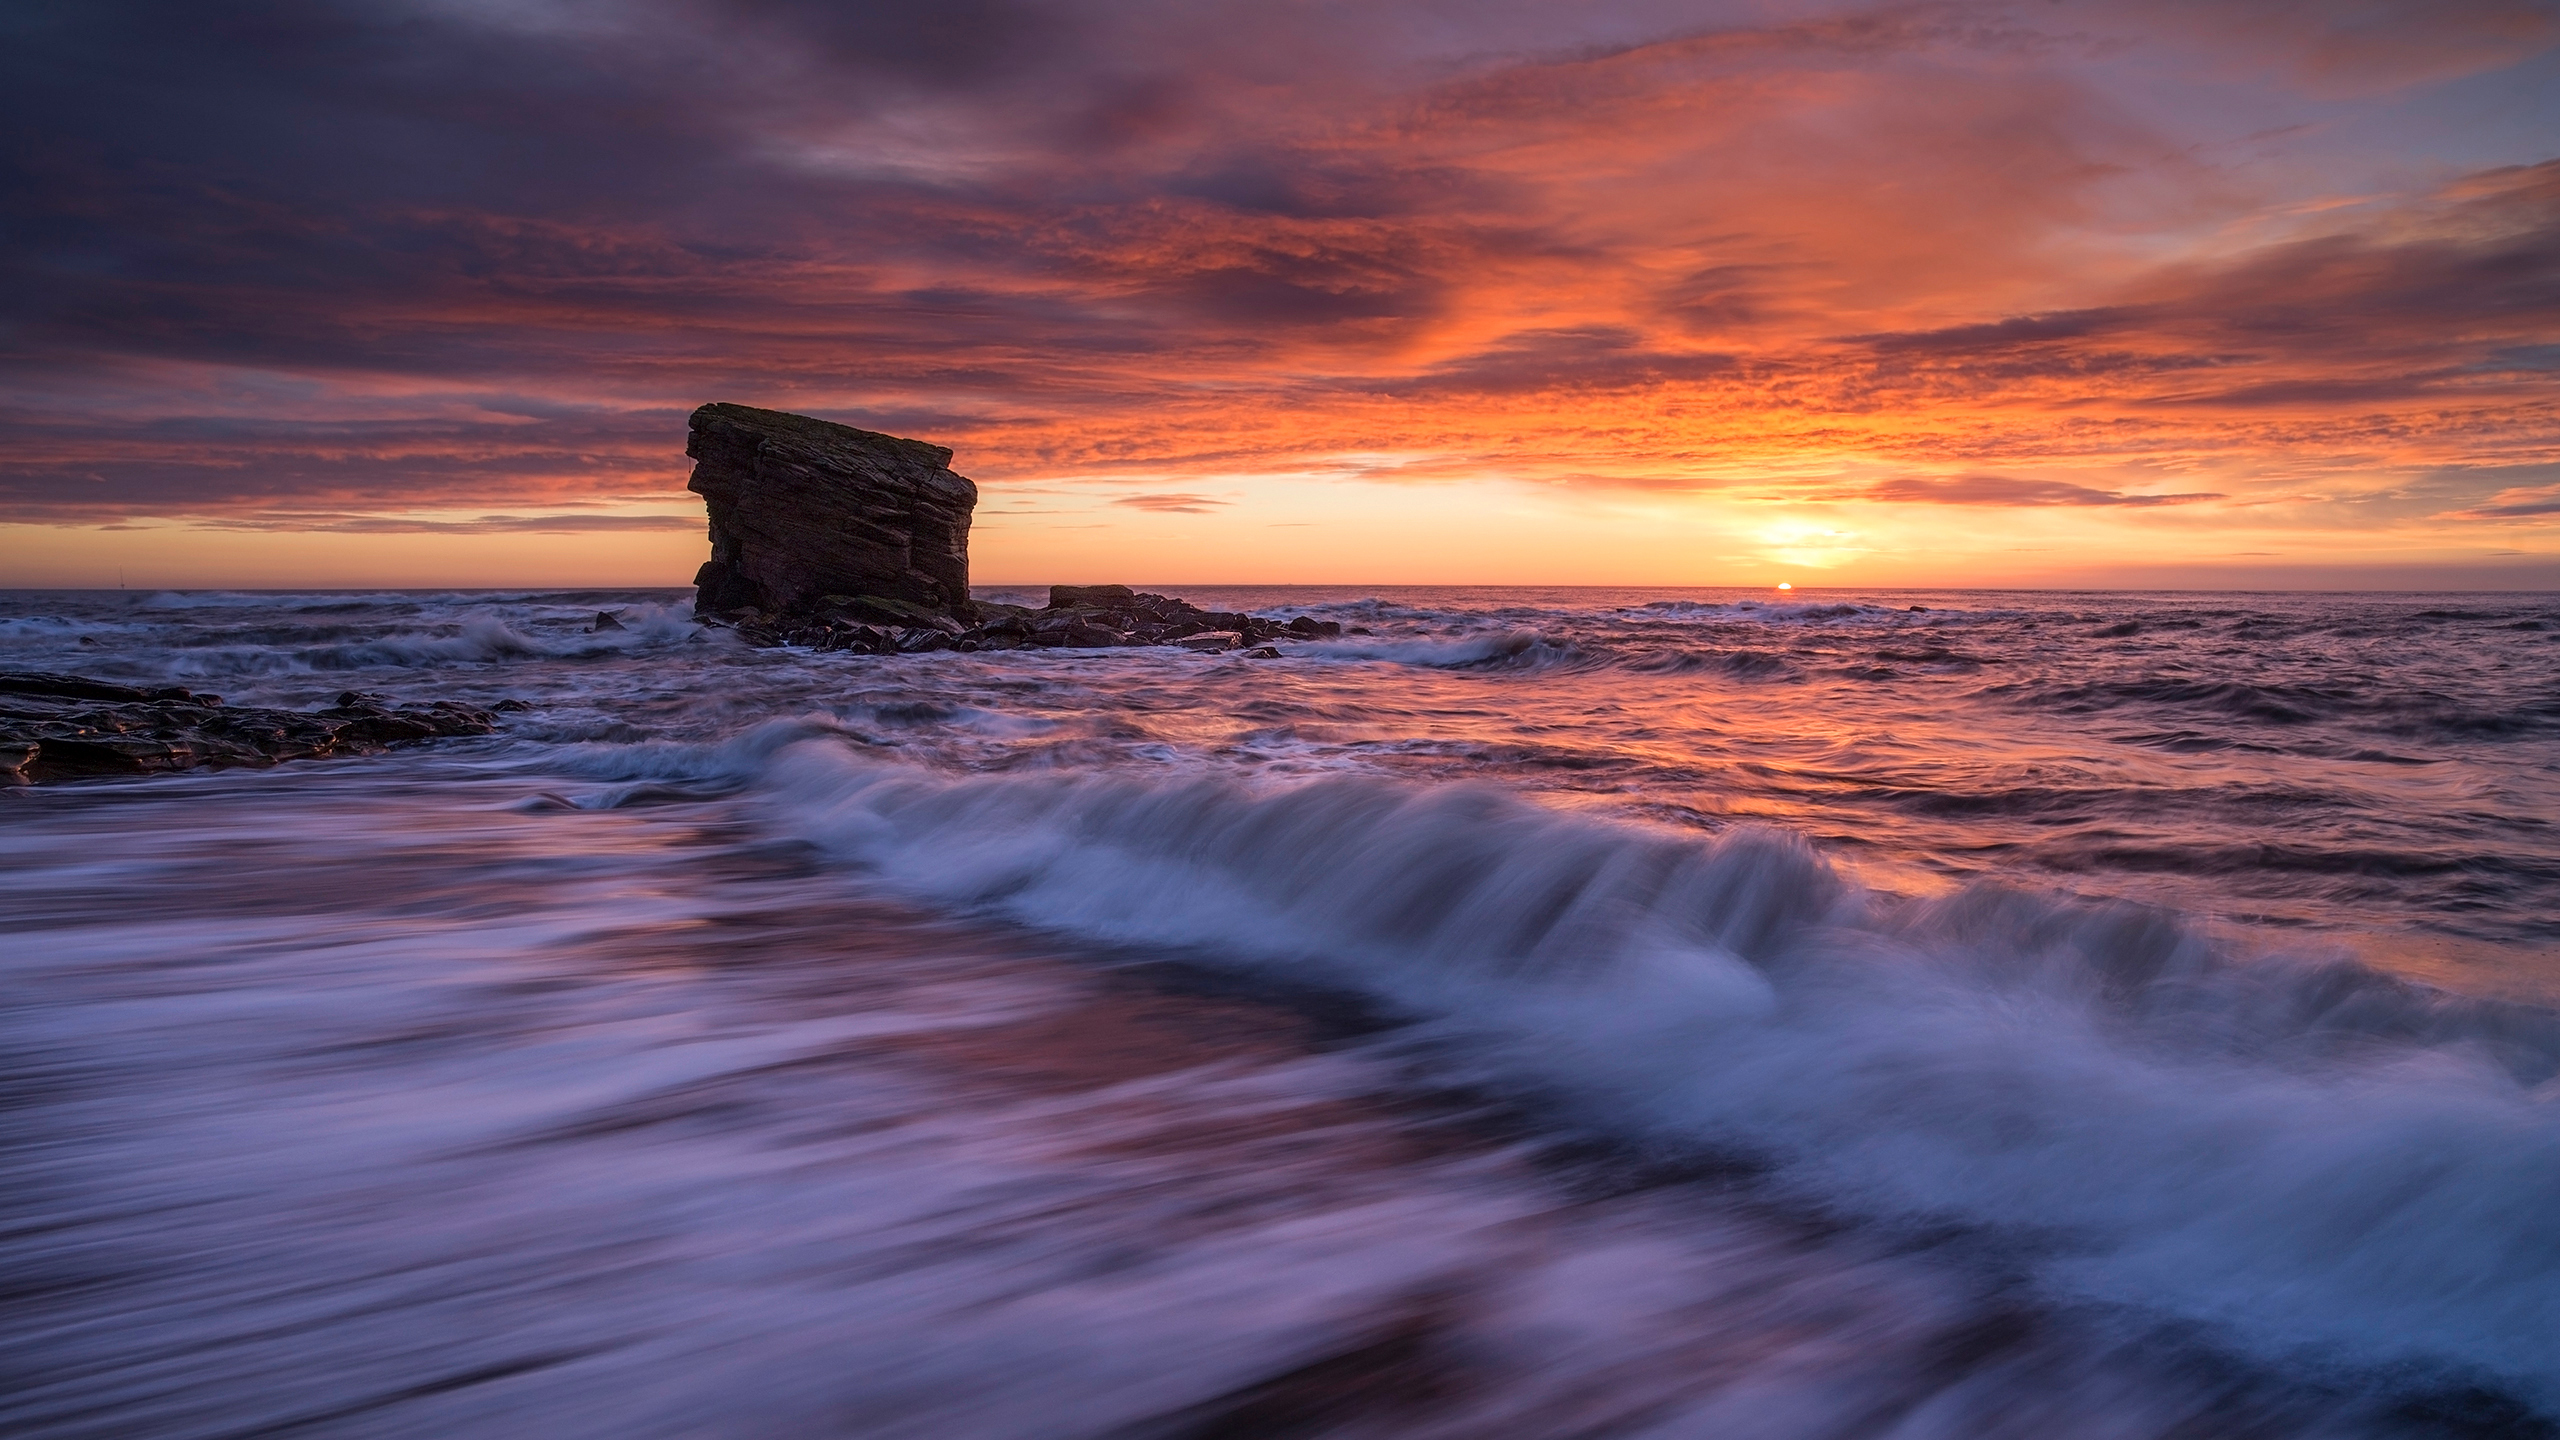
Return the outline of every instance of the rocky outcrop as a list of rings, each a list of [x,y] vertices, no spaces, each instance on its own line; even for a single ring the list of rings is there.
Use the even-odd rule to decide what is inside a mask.
[[[944,616],[910,617],[903,623],[879,623],[866,607],[832,608],[822,602],[815,613],[779,624],[749,620],[736,624],[740,636],[755,645],[797,645],[822,650],[877,654],[1053,648],[1090,648],[1168,645],[1206,654],[1235,650],[1277,658],[1271,642],[1334,637],[1344,633],[1342,625],[1301,615],[1284,623],[1239,612],[1206,611],[1179,599],[1114,586],[1052,586],[1048,605],[1039,609],[982,602],[975,606],[977,623],[968,626]]]
[[[974,602],[968,593],[967,538],[977,494],[974,483],[949,470],[947,448],[784,412],[714,402],[692,414],[687,452],[696,463],[688,488],[705,496],[713,555],[697,573],[696,611],[706,622],[731,627],[750,644],[877,654],[1166,644],[1211,654],[1231,649],[1274,655],[1270,641],[1341,634],[1340,625],[1301,616],[1285,624],[1240,613],[1204,611],[1183,601],[1115,585],[1055,587],[1041,609]],[[592,629],[621,628],[616,617],[599,612]]]
[[[968,591],[967,540],[977,494],[974,483],[947,468],[953,453],[946,448],[783,412],[715,402],[694,411],[686,453],[697,462],[688,486],[706,499],[712,554],[696,576],[698,613],[787,626],[843,616],[900,626],[975,619]]]
[[[132,687],[75,676],[27,672],[0,672],[0,785],[101,776],[138,775],[208,766],[264,766],[295,759],[377,753],[392,746],[435,737],[491,733],[496,723],[492,712],[451,702],[397,708],[375,694],[342,692],[335,706],[314,712],[225,706],[220,697],[174,687]],[[523,708],[504,701],[499,708]]]

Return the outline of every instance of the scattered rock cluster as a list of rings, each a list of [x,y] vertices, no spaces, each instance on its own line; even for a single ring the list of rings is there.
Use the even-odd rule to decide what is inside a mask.
[[[219,697],[174,687],[139,688],[68,675],[0,671],[0,784],[23,784],[84,777],[145,774],[208,766],[266,766],[293,759],[376,753],[398,744],[438,737],[491,733],[496,723],[493,712],[448,701],[396,708],[379,696],[357,691],[342,692],[335,706],[314,712],[225,706]],[[497,709],[526,709],[520,702],[504,701]]]
[[[973,605],[973,623],[913,609],[894,609],[874,597],[827,596],[808,613],[780,620],[749,613],[733,622],[742,639],[759,646],[796,645],[822,650],[877,654],[1057,648],[1172,646],[1207,654],[1241,649],[1252,655],[1277,657],[1272,641],[1315,639],[1343,635],[1342,625],[1301,615],[1284,623],[1235,612],[1205,611],[1182,600],[1116,585],[1052,587],[1048,606],[1039,609],[983,602]]]

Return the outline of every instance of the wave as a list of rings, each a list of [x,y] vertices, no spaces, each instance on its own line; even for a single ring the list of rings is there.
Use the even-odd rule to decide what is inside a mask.
[[[443,594],[410,594],[398,592],[323,592],[289,593],[246,591],[158,591],[132,601],[134,609],[157,612],[190,611],[328,612],[393,609],[410,610],[439,599],[450,601],[466,598],[457,591]]]
[[[335,633],[270,629],[259,637],[263,643],[200,644],[174,650],[167,673],[179,677],[269,676],[382,669],[432,669],[540,659],[565,660],[609,658],[688,642],[705,635],[693,623],[686,606],[646,606],[625,610],[622,629],[593,633],[556,621],[560,629],[539,625],[532,617],[474,613],[456,623],[368,634],[361,629],[330,627]]]
[[[2033,707],[2073,714],[2101,713],[2130,708],[2153,708],[2207,715],[2259,725],[2294,727],[2329,722],[2353,722],[2374,732],[2403,737],[2444,739],[2493,738],[2542,733],[2560,725],[2560,695],[2535,696],[2508,710],[2483,709],[2458,698],[2421,690],[2362,688],[2347,684],[2295,684],[2149,676],[2141,678],[2061,685],[1995,687],[1986,694],[2008,696]]]
[[[1763,623],[1796,624],[1857,619],[1901,619],[1908,609],[1865,603],[1837,602],[1789,602],[1750,600],[1719,602],[1683,600],[1652,601],[1634,609],[1634,613],[1658,617],[1729,619]]]
[[[950,776],[862,756],[829,735],[774,729],[739,752],[785,830],[909,894],[1095,940],[1171,948],[1279,982],[1352,990],[1416,1019],[1458,1078],[1533,1096],[1559,1116],[1637,1144],[1757,1162],[1776,1186],[1840,1215],[1937,1234],[1949,1225],[1999,1238],[2046,1295],[2202,1326],[2239,1351],[2336,1371],[2415,1370],[2560,1402],[2560,1123],[2560,1018],[2534,1007],[2456,998],[2339,960],[2234,959],[2189,922],[2159,910],[1980,887],[1929,903],[1893,902],[1853,885],[1795,836],[1747,827],[1717,837],[1557,814],[1495,789],[1345,776],[1286,788],[1120,776]]]
[[[1617,658],[1616,665],[1639,673],[1672,674],[1719,673],[1739,680],[1760,682],[1801,680],[1803,674],[1787,657],[1752,649],[1693,651],[1672,650],[1641,652]]]
[[[1291,644],[1290,654],[1328,659],[1378,661],[1442,669],[1476,668],[1545,669],[1580,658],[1577,649],[1525,631],[1507,631],[1452,638],[1388,637],[1353,637]]]
[[[1453,638],[1361,637],[1289,645],[1288,654],[1326,659],[1376,661],[1439,669],[1525,672],[1617,670],[1660,675],[1712,673],[1752,682],[1802,680],[1799,668],[1783,655],[1748,648],[1699,650],[1624,648],[1597,641],[1560,639],[1518,630]]]
[[[1464,611],[1369,596],[1355,599],[1312,602],[1297,609],[1277,607],[1258,612],[1283,618],[1299,612],[1348,623],[1383,623],[1421,621],[1447,621],[1464,617]]]

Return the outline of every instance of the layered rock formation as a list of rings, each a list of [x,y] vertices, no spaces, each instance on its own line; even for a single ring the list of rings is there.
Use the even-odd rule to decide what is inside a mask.
[[[698,612],[764,624],[803,622],[825,615],[854,614],[884,625],[973,620],[967,577],[967,537],[977,494],[974,483],[947,468],[953,452],[942,447],[783,412],[715,402],[698,408],[691,417],[687,454],[697,462],[688,487],[706,497],[712,555],[696,576]]]
[[[204,766],[266,766],[293,759],[376,753],[398,744],[443,736],[487,734],[496,726],[492,712],[445,701],[396,708],[378,696],[352,691],[341,693],[335,706],[315,712],[225,706],[220,697],[174,687],[139,688],[68,675],[0,671],[0,785],[100,776],[148,774]]]
[[[705,496],[713,554],[697,574],[696,612],[708,622],[731,626],[749,643],[871,653],[1171,644],[1202,651],[1263,647],[1273,640],[1341,634],[1341,626],[1301,616],[1284,624],[1239,613],[1205,611],[1180,600],[1117,586],[1055,587],[1041,610],[973,602],[968,592],[967,539],[977,493],[973,482],[949,470],[947,448],[784,412],[714,402],[692,414],[687,452],[697,463],[688,487]],[[596,629],[616,623],[599,613]]]

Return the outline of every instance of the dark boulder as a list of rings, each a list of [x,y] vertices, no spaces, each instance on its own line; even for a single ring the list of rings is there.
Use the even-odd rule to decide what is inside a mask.
[[[378,752],[391,746],[435,737],[491,733],[496,723],[491,712],[443,700],[422,706],[395,706],[375,694],[342,692],[335,706],[316,712],[225,706],[219,698],[173,687],[141,688],[64,675],[0,672],[0,785],[103,776],[139,775],[205,766],[265,766],[296,759]]]
[[[1202,653],[1246,652],[1278,658],[1268,643],[1283,638],[1301,640],[1340,636],[1342,625],[1301,615],[1285,623],[1236,612],[1205,611],[1183,600],[1119,585],[1052,586],[1049,605],[1038,609],[990,601],[973,604],[974,626],[915,602],[868,594],[824,593],[795,613],[774,613],[758,608],[731,612],[723,619],[742,641],[754,646],[798,646],[820,651],[880,655],[913,654],[944,650],[971,653],[1038,647],[1068,649],[1171,646]]]
[[[1307,638],[1340,634],[1339,624],[1302,617],[1286,625],[1237,612],[1207,612],[1181,599],[1134,590],[1126,586],[1052,586],[1050,605],[1037,611],[991,603],[981,604],[982,625],[960,637],[954,649],[1003,649],[1025,644],[1065,648],[1172,646],[1212,653],[1241,646],[1260,644],[1284,635]],[[1218,638],[1192,643],[1204,635]]]
[[[753,614],[759,622],[790,621],[815,614],[828,602],[869,607],[851,618],[874,624],[916,624],[921,617],[968,617],[967,540],[977,494],[974,483],[948,469],[949,449],[789,413],[729,404],[706,404],[692,414],[687,454],[697,462],[688,487],[706,497],[712,554],[697,575],[697,611],[710,615]]]

